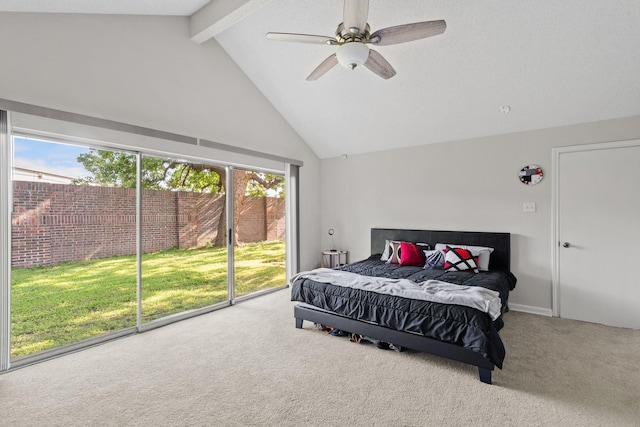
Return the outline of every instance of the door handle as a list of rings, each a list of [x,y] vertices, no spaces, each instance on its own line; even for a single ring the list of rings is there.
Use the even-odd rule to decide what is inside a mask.
[[[568,242],[563,242],[562,245],[562,247],[567,248],[571,247],[570,246],[570,243]]]

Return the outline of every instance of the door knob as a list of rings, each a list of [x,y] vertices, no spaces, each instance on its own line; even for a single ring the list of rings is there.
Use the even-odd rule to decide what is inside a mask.
[[[568,242],[563,242],[562,245],[564,248],[568,248],[570,247],[570,243]]]

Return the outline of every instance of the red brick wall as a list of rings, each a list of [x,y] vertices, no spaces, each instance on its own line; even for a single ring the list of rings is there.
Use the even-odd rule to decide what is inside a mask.
[[[216,240],[218,228],[218,224],[225,206],[225,194],[212,194],[185,192],[176,192],[177,206],[177,210],[179,214],[177,218],[178,232],[178,247],[183,248],[202,247]]]
[[[52,265],[67,261],[74,261],[135,253],[135,190],[111,188],[76,186],[19,181],[14,183],[12,226],[12,266]]]
[[[261,241],[266,240],[266,226],[265,213],[266,207],[265,202],[265,198],[256,198],[247,198],[242,206],[238,228],[238,241],[242,242]]]
[[[243,203],[238,230],[238,240],[241,242],[250,242],[278,240],[285,240],[285,200],[281,198],[259,197],[250,197]]]
[[[134,189],[83,186],[15,181],[14,185],[12,225],[12,267],[29,267],[39,265],[51,265],[63,262],[134,254],[136,245],[135,220],[136,193]],[[177,247],[181,248],[202,247],[214,241],[217,235],[218,225],[225,204],[224,195],[200,193],[142,190],[142,222],[143,252],[152,252]],[[245,215],[241,217],[239,241],[244,242],[284,239],[284,199],[253,197],[245,202]]]
[[[285,220],[285,199],[281,198],[265,198],[266,206],[265,214],[266,220],[266,240],[284,240],[286,235]]]
[[[176,193],[170,191],[148,190],[142,190],[142,241],[143,253],[155,252],[179,246],[178,235],[178,209],[176,205]],[[135,254],[135,250],[131,252]]]

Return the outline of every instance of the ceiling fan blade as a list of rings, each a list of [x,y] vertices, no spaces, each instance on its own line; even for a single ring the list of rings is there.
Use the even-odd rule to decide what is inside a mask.
[[[365,32],[368,16],[369,4],[369,0],[345,0],[344,4],[343,23],[345,29],[349,30],[353,28],[357,28],[357,33],[362,34]]]
[[[306,79],[308,81],[312,81],[316,80],[327,72],[336,65],[338,64],[337,55],[334,53],[323,61]]]
[[[375,32],[370,37],[371,43],[379,46],[397,44],[416,40],[442,34],[446,29],[446,22],[443,20],[429,21],[406,24],[382,29]]]
[[[305,43],[320,44],[325,44],[334,45],[338,43],[334,37],[325,36],[317,35],[299,34],[291,33],[278,33],[270,32],[266,34],[267,38],[271,40],[284,41]]]
[[[364,65],[367,68],[376,74],[384,79],[388,79],[394,76],[396,72],[386,59],[380,54],[374,50],[370,49],[368,58]]]

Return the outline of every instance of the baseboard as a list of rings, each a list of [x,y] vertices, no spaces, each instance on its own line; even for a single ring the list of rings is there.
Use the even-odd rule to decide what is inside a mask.
[[[519,304],[515,304],[509,303],[509,309],[515,311],[522,312],[539,315],[550,317],[552,317],[552,310],[544,308]]]

